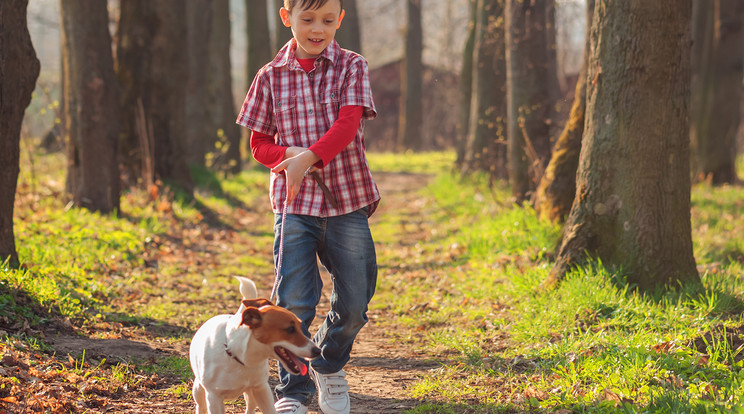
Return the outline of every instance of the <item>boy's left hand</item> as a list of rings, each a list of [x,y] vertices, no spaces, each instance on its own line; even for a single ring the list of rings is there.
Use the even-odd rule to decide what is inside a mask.
[[[287,194],[287,204],[291,203],[298,193],[305,177],[305,172],[321,159],[316,154],[308,150],[306,150],[297,155],[286,159],[272,169],[272,173],[279,173],[285,171]]]

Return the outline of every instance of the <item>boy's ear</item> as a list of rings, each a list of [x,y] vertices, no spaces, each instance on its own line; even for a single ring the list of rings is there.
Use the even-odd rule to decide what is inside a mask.
[[[291,27],[291,23],[289,19],[289,12],[286,8],[282,7],[279,11],[282,22],[285,27]]]
[[[339,29],[341,25],[341,23],[345,15],[345,11],[346,10],[342,9],[341,14],[340,14],[337,26],[337,29]]]

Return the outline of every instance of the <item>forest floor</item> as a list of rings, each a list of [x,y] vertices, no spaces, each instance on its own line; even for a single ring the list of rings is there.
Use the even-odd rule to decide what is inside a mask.
[[[62,319],[39,329],[0,320],[0,336],[5,334],[3,325],[14,334],[23,333],[28,337],[40,337],[50,348],[41,353],[18,340],[14,349],[1,343],[0,377],[13,376],[21,380],[15,384],[3,383],[1,388],[16,386],[9,394],[0,392],[0,413],[41,412],[130,413],[157,413],[192,412],[194,405],[190,397],[191,381],[184,381],[183,375],[169,375],[161,371],[150,375],[127,368],[130,361],[137,361],[138,367],[170,357],[176,360],[187,359],[190,333],[177,323],[155,323],[99,322],[78,326]],[[347,369],[353,413],[398,413],[417,406],[409,396],[405,389],[424,373],[442,366],[411,346],[395,340],[391,332],[394,328],[387,319],[385,307],[376,307],[369,312],[370,321],[358,336]],[[412,221],[421,216],[417,210],[426,204],[417,200],[420,196],[418,190],[427,184],[429,175],[385,173],[375,176],[385,201],[371,220],[371,227],[387,211],[404,212]],[[253,246],[252,220],[243,220],[247,228],[233,228],[228,231],[235,245],[242,245],[245,252],[254,252],[270,263],[270,252],[263,246]],[[168,261],[175,263],[193,261],[193,251],[210,250],[209,242],[226,230],[214,228],[215,234],[193,240],[188,249],[170,248]],[[198,309],[196,317],[202,320],[230,309],[230,304],[217,304],[208,296],[189,296],[190,308]],[[177,280],[178,273],[169,276],[158,274],[157,285],[185,289]],[[327,312],[330,283],[326,283],[316,324],[320,323]],[[261,287],[271,286],[273,277],[269,275],[248,275]],[[125,300],[131,303],[153,301],[155,296],[139,297],[136,288]],[[243,400],[229,402],[227,413],[242,413],[245,409]],[[237,297],[237,284],[232,280],[226,287],[236,292],[224,292],[225,297]],[[165,291],[166,298],[157,299],[179,301],[179,291]],[[379,249],[401,249],[399,245],[378,246],[378,256],[386,254]],[[320,413],[314,400],[310,406],[310,413]],[[248,215],[237,206],[232,210],[235,215]],[[272,364],[272,386],[276,379],[275,364]],[[115,386],[105,376],[113,376],[118,379]],[[260,214],[260,220],[270,220],[270,214]],[[256,205],[269,204],[264,196]],[[416,234],[410,234],[405,243],[411,243]],[[219,263],[202,263],[202,266],[219,266]],[[173,392],[180,385],[181,392]],[[263,212],[268,213],[268,205]]]

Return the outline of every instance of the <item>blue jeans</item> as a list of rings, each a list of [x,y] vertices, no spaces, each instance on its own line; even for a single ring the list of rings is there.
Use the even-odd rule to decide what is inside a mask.
[[[321,356],[311,362],[312,369],[323,374],[335,373],[342,369],[349,360],[353,342],[358,333],[368,320],[366,313],[376,285],[377,271],[376,253],[369,227],[366,208],[345,215],[323,218],[319,217],[287,214],[284,233],[282,264],[277,284],[277,305],[292,311],[301,320],[304,333],[310,338],[308,329],[315,317],[323,286],[318,267],[318,259],[330,273],[333,284],[330,300],[331,309],[313,339],[321,350]],[[277,398],[288,397],[306,403],[317,390],[309,375],[301,376],[292,375],[280,366],[280,385],[276,387]],[[274,251],[275,263],[278,257],[283,216],[276,213],[274,229],[275,234]]]

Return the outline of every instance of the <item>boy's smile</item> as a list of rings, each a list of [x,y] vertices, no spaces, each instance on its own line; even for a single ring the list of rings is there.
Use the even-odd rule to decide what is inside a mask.
[[[291,27],[297,46],[295,54],[298,59],[317,58],[334,39],[336,31],[340,26],[345,13],[341,8],[339,0],[328,0],[324,5],[315,9],[304,9],[294,8],[291,12],[283,8],[279,9],[283,24],[287,27]]]

